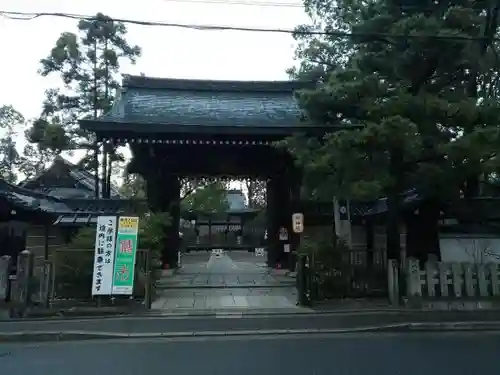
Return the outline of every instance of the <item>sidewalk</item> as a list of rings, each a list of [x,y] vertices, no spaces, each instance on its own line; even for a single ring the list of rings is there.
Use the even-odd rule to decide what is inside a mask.
[[[181,337],[202,336],[263,335],[365,332],[388,332],[472,330],[500,331],[500,323],[497,313],[485,312],[452,312],[442,313],[402,312],[384,312],[321,314],[311,319],[311,315],[280,315],[258,316],[232,315],[219,315],[199,317],[119,317],[103,319],[45,320],[0,322],[0,342],[15,341],[36,341],[49,340],[141,337]]]
[[[160,311],[164,313],[169,313],[195,310],[200,311],[206,310],[215,311],[233,310],[235,309],[256,311],[263,310],[300,309],[296,306],[297,296],[296,287],[285,287],[281,284],[279,288],[269,286],[255,288],[257,287],[221,288],[217,289],[211,288],[188,289],[184,288],[159,290],[157,298],[152,305],[152,309]]]

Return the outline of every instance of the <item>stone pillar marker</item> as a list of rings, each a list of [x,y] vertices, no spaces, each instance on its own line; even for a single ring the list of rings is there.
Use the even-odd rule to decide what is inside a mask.
[[[9,279],[11,260],[10,256],[5,255],[5,256],[0,257],[0,302],[6,301],[8,297],[9,293]]]
[[[489,265],[489,271],[490,275],[492,296],[499,296],[500,294],[500,280],[499,276],[500,274],[499,269],[499,265],[493,263]]]
[[[462,297],[462,284],[463,278],[462,280],[463,271],[462,264],[460,263],[452,263],[452,279],[453,291],[454,297],[458,297],[456,298]]]
[[[31,301],[32,287],[33,279],[34,257],[32,252],[28,250],[24,250],[19,253],[17,261],[17,272],[15,277],[15,281],[11,284],[11,298],[13,305],[11,315],[18,317],[23,317],[30,305]]]
[[[389,259],[387,270],[388,274],[388,280],[389,300],[390,304],[396,306],[399,304],[399,267],[397,261],[394,259]]]
[[[450,274],[449,269],[452,267],[447,263],[439,262],[441,263],[438,263],[439,274],[440,292],[440,296],[443,297],[448,297],[449,295],[449,276]]]
[[[488,293],[487,276],[486,264],[477,264],[477,281],[479,292],[479,296],[482,297],[488,297]]]
[[[463,263],[464,275],[465,288],[466,296],[469,297],[474,297],[475,295],[475,287],[473,277],[473,271],[474,265],[471,263],[466,262],[468,263]]]
[[[428,261],[425,265],[425,273],[427,288],[427,296],[430,297],[436,297],[436,284],[438,283],[437,278],[438,276],[437,263],[436,263],[432,261]]]
[[[28,250],[24,250],[19,254],[17,268],[17,278],[16,276],[18,302],[22,305],[26,307],[29,305],[31,298],[32,285],[34,262],[34,257],[32,252]]]
[[[413,258],[409,258],[407,262],[408,266],[407,273],[407,294],[409,298],[416,298],[421,299],[422,295],[422,287],[420,266],[418,260]]]

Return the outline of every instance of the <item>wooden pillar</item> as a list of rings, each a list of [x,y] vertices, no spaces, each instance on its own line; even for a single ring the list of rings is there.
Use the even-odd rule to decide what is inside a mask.
[[[224,245],[228,246],[228,237],[230,230],[230,217],[228,213],[226,216],[226,226],[224,234]]]
[[[99,145],[97,141],[95,141],[94,146],[94,159],[95,169],[94,179],[95,199],[99,199],[100,196],[99,191]]]
[[[365,235],[365,239],[367,251],[367,263],[369,267],[372,267],[374,262],[374,249],[375,237],[374,224],[372,218],[366,218],[365,220],[364,218]]]
[[[289,207],[290,207],[288,220],[291,252],[289,264],[289,268],[291,271],[295,271],[295,263],[296,265],[298,247],[300,246],[300,241],[301,235],[293,232],[292,214],[296,213],[300,213],[302,211],[301,202],[300,191],[301,193],[302,177],[301,172],[295,169],[291,181],[290,190]]]
[[[103,158],[101,168],[102,177],[101,180],[101,196],[104,200],[105,199],[109,198],[107,191],[108,191],[107,181],[108,169],[107,171],[108,163],[108,152],[107,141],[103,141],[103,147],[102,145],[103,151],[102,150],[103,156]],[[98,173],[97,171],[96,169],[96,173]]]
[[[418,259],[422,264],[426,262],[429,254],[433,254],[440,258],[439,235],[439,226],[438,226],[440,211],[438,204],[432,201],[425,201],[421,203],[420,207],[412,212],[407,212],[404,217],[406,225],[406,256]]]
[[[162,265],[165,267],[177,267],[177,253],[180,243],[179,235],[180,213],[180,182],[177,176],[158,170],[154,172],[151,171],[145,175],[146,182],[148,203],[152,211],[156,213],[165,212],[170,214],[170,223],[165,225],[166,237],[161,256]]]
[[[285,239],[280,238],[279,241],[280,246],[279,251],[279,263],[283,269],[288,268],[291,248],[290,244],[291,230],[291,220],[287,220],[290,218],[290,192],[289,179],[287,174],[282,174],[277,176],[278,192],[278,198],[277,209],[279,224],[279,231],[285,229],[287,235]],[[285,253],[285,245],[289,251]]]
[[[279,182],[276,176],[272,176],[267,183],[267,207],[266,214],[267,224],[266,222],[267,230],[267,263],[269,267],[275,267],[281,257],[281,252],[279,238],[280,219],[279,210]]]
[[[208,225],[208,241],[207,246],[211,246],[213,244],[212,235],[212,218],[209,214],[207,221]]]
[[[276,174],[269,180],[267,185],[268,243],[268,265],[274,267],[280,264],[282,268],[287,268],[293,270],[295,263],[295,254],[300,242],[300,235],[293,233],[292,222],[292,214],[296,211],[300,210],[300,186],[301,180],[300,175],[294,167],[288,169],[285,173]],[[287,238],[280,240],[279,233],[281,228],[286,229],[287,234]],[[285,253],[285,247],[290,251]]]
[[[165,251],[165,263],[171,268],[176,268],[178,265],[178,261],[177,252],[180,251],[180,238],[179,234],[180,228],[180,181],[177,175],[168,175],[164,180],[166,189],[164,190],[168,195],[170,199],[169,210],[171,220],[169,225],[167,228],[167,235]]]

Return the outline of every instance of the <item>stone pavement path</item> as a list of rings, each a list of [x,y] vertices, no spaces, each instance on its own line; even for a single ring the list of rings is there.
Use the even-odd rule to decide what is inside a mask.
[[[257,257],[254,253],[242,251],[231,251],[218,255],[211,253],[190,253],[183,256],[181,269],[173,275],[164,277],[158,283],[158,297],[151,307],[155,310],[161,310],[165,312],[193,312],[221,310],[238,310],[243,311],[252,310],[298,309],[295,304],[297,300],[295,282],[293,278],[273,274],[266,266],[264,257]]]
[[[205,287],[214,288],[226,288],[237,287],[241,288],[268,287],[295,287],[295,279],[277,274],[273,271],[268,269],[264,257],[256,257],[253,253],[244,251],[235,251],[233,252],[225,252],[219,256],[212,253],[191,253],[183,255],[182,262],[182,267],[173,275],[168,276],[161,279],[158,284],[159,288],[201,288]]]

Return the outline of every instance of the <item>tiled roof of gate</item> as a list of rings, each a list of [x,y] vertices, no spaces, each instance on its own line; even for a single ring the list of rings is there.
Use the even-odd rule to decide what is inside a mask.
[[[238,81],[219,81],[176,79],[166,79],[132,76],[126,76],[123,82],[123,88],[112,110],[97,122],[148,124],[163,124],[168,130],[168,125],[185,126],[254,127],[288,127],[306,124],[301,122],[301,113],[294,97],[294,91],[310,86],[311,82],[283,81],[252,82]],[[140,131],[148,131],[153,128],[144,127]],[[80,123],[85,127],[86,121]]]

